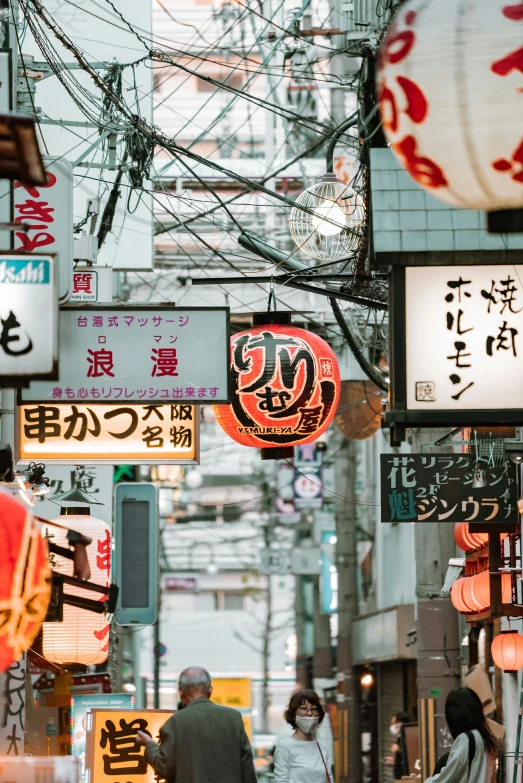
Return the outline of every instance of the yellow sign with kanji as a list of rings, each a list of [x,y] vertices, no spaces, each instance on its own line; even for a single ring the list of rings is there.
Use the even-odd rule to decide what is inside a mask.
[[[16,424],[15,449],[17,461],[23,464],[41,460],[47,464],[93,464],[97,463],[120,464],[193,464],[199,462],[199,407],[187,404],[138,403],[129,401],[125,404],[98,404],[84,405],[59,403],[25,404],[16,407]]]
[[[114,783],[118,780],[125,780],[125,783],[156,783],[155,772],[148,764],[144,756],[144,747],[136,744],[134,739],[138,730],[149,733],[154,741],[158,742],[160,729],[173,713],[167,710],[134,710],[92,709],[87,737],[87,767],[90,773],[90,783]]]
[[[212,680],[213,689],[211,699],[214,703],[238,709],[248,709],[252,707],[251,678],[217,678]]]

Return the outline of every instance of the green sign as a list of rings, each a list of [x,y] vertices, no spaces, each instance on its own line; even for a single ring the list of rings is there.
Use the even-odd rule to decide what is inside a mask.
[[[430,693],[430,697],[433,698],[438,698],[442,696],[442,690],[440,689],[431,689]]]

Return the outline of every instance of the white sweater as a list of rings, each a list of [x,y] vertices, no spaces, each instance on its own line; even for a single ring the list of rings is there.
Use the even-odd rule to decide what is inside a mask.
[[[473,731],[476,743],[475,754],[471,765],[469,777],[469,741],[466,733],[460,734],[455,740],[450,751],[447,763],[440,773],[428,778],[424,783],[491,783],[494,761],[487,755],[482,738],[478,731]]]
[[[322,753],[328,770],[330,783],[335,783],[331,772],[332,761],[328,747],[325,743],[314,740],[310,742],[297,740],[293,737],[285,737],[276,747],[274,758],[275,770],[274,783],[327,783],[327,775],[321,754]]]

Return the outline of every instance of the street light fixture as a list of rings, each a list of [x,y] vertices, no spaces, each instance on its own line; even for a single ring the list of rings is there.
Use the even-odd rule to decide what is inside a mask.
[[[363,200],[353,188],[339,181],[333,170],[333,159],[336,143],[345,131],[356,124],[358,115],[354,115],[336,129],[333,134],[327,150],[326,174],[317,182],[306,189],[297,197],[289,219],[290,232],[298,248],[314,259],[325,261],[334,261],[345,257],[357,248],[360,237],[360,230],[365,218],[365,212]]]

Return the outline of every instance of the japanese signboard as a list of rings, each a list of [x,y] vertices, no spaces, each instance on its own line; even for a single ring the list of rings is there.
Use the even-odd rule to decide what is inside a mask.
[[[475,529],[479,530],[478,523],[486,524],[502,531],[510,532],[511,526],[518,522],[516,473],[518,467],[509,461],[499,466],[485,467],[487,486],[473,488],[474,474],[474,461],[472,455],[448,454],[439,455],[403,454],[382,454],[381,459],[381,522],[466,522],[474,524]]]
[[[26,186],[19,182],[15,182],[14,199],[14,222],[29,225],[29,231],[15,231],[14,235],[15,249],[29,253],[47,253],[56,254],[57,260],[58,298],[60,302],[65,302],[69,298],[73,268],[73,170],[71,164],[63,158],[44,158],[47,175],[47,184],[42,186]]]
[[[57,353],[58,348],[57,309],[55,269],[55,262],[52,256],[33,256],[10,254],[0,254],[0,364],[1,370],[0,381],[2,385],[22,385],[30,380],[41,378],[57,379],[58,375]]]
[[[501,265],[395,267],[391,275],[390,298],[392,330],[391,363],[391,410],[386,413],[386,424],[393,424],[392,442],[397,444],[404,436],[404,427],[413,426],[502,425],[523,423],[523,406],[519,391],[523,382],[523,365],[521,361],[523,346],[523,266]]]
[[[82,269],[74,271],[72,277],[73,284],[69,301],[88,302],[96,302],[98,299],[98,273],[94,271]]]
[[[74,758],[61,756],[55,757],[7,757],[0,756],[0,783],[10,783],[14,780],[18,783],[79,783],[80,777],[79,760]]]
[[[87,716],[94,708],[132,709],[134,705],[134,698],[133,694],[117,693],[109,693],[105,694],[95,693],[73,695],[71,699],[71,755],[80,758],[82,775],[85,770],[86,739],[87,731]]]
[[[523,266],[409,267],[406,272],[407,404],[409,409],[423,410],[431,407],[456,409],[521,408],[521,390],[523,379]]]
[[[24,400],[43,402],[73,402],[107,404],[186,402],[192,404],[223,403],[228,401],[229,353],[229,308],[187,308],[182,310],[171,306],[138,307],[116,306],[67,306],[60,311],[60,374],[57,383],[34,383],[23,395]]]
[[[172,710],[128,710],[92,709],[90,719],[87,724],[88,731],[87,746],[87,767],[90,772],[89,779],[91,783],[145,783],[156,783],[155,772],[148,764],[144,755],[144,747],[136,745],[134,738],[138,730],[149,733],[154,741],[159,742],[159,730],[172,715]]]
[[[0,756],[24,756],[24,735],[26,728],[26,699],[25,684],[27,669],[27,659],[25,653],[21,658],[10,665],[8,669],[0,674]]]
[[[248,737],[252,742],[252,701],[251,678],[218,678],[212,680],[213,690],[211,699],[214,703],[237,709],[241,712],[245,730]]]
[[[46,475],[50,481],[50,490],[48,494],[35,496],[34,514],[46,520],[55,520],[60,503],[54,500],[55,495],[65,492],[76,486],[91,495],[98,503],[92,506],[93,515],[102,520],[111,526],[113,522],[113,494],[114,490],[113,479],[114,469],[112,465],[102,464],[83,466],[76,468],[71,465],[55,465],[47,464],[46,469]]]
[[[252,708],[251,682],[250,678],[217,678],[212,680],[213,690],[211,699],[214,703],[235,708]]]
[[[16,407],[16,420],[15,453],[18,462],[43,461],[47,464],[94,463],[127,464],[194,463],[198,461],[199,439],[199,409],[193,405],[183,404],[155,404],[101,405],[93,406],[60,404],[41,405],[27,404]]]
[[[311,443],[295,447],[294,467],[297,471],[294,480],[294,504],[297,509],[308,508],[320,508],[322,505],[323,493],[321,459],[321,454],[317,449],[315,443]]]

